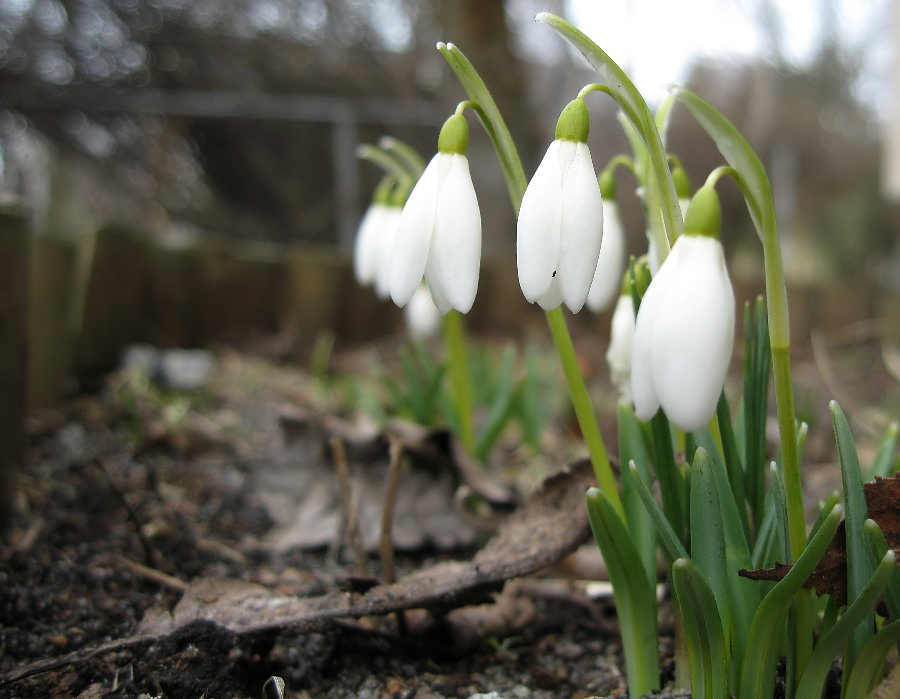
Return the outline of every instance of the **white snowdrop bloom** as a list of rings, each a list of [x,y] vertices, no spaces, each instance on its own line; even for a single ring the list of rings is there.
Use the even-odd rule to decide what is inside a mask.
[[[376,267],[374,286],[376,294],[380,299],[388,299],[390,295],[391,271],[392,254],[398,231],[402,211],[402,207],[395,204],[387,207],[380,216],[380,231],[376,238],[372,253],[373,263]]]
[[[406,326],[410,336],[417,339],[425,339],[435,336],[440,329],[441,321],[441,314],[434,302],[427,286],[423,283],[417,288],[409,302],[403,309]]]
[[[557,125],[556,136],[526,189],[519,212],[517,227],[517,263],[519,282],[525,298],[548,311],[563,303],[573,312],[579,311],[585,303],[597,266],[603,232],[603,213],[602,200],[587,142],[588,124],[587,107],[581,99],[575,99],[563,110]]]
[[[594,312],[600,312],[606,309],[614,300],[621,287],[621,280],[625,265],[626,251],[625,235],[616,202],[604,199],[602,203],[603,209],[603,235],[597,263],[586,302],[589,309]]]
[[[479,276],[481,252],[481,223],[480,212],[466,157],[468,129],[465,119],[459,112],[447,120],[440,134],[438,152],[429,163],[411,193],[401,215],[390,261],[390,295],[398,306],[403,307],[410,301],[424,277],[438,310],[444,314],[452,308],[464,313],[469,311],[474,302]]]
[[[706,426],[714,414],[729,366],[733,344],[735,319],[734,296],[718,235],[720,216],[715,190],[712,186],[701,188],[688,214],[684,234],[678,238],[643,297],[636,321],[632,357],[631,383],[636,415],[643,420],[649,420],[661,406],[670,420],[683,431],[694,431]]]
[[[635,320],[634,305],[631,295],[623,293],[619,296],[612,316],[610,332],[610,341],[606,356],[612,381],[619,391],[621,401],[628,403],[633,402],[631,384],[632,348],[635,329]]]
[[[390,202],[393,181],[385,180],[377,189],[370,205],[360,221],[354,246],[353,265],[355,277],[361,285],[366,286],[374,284],[380,270],[385,244],[385,233],[393,211],[397,208]]]

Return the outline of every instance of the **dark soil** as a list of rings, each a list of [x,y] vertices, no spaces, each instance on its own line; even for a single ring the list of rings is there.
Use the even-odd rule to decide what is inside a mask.
[[[579,587],[554,578],[548,592],[534,593],[534,620],[511,635],[486,637],[463,648],[430,627],[429,634],[400,633],[394,617],[348,619],[310,631],[284,628],[253,634],[236,634],[208,622],[194,623],[165,636],[105,651],[102,645],[132,636],[147,610],[174,607],[188,583],[205,577],[254,581],[285,594],[316,595],[350,584],[354,570],[350,557],[326,550],[270,550],[260,544],[275,523],[251,483],[256,464],[279,440],[279,414],[307,388],[303,376],[231,355],[223,361],[213,390],[193,398],[189,411],[176,422],[166,416],[179,400],[144,387],[129,388],[125,379],[115,376],[99,394],[77,396],[60,410],[32,415],[29,460],[21,479],[21,495],[12,527],[0,548],[0,697],[260,697],[269,677],[283,677],[290,697],[535,697],[616,696],[624,693],[613,611],[608,602],[589,600]],[[475,550],[440,551],[427,547],[400,557],[401,573],[442,557],[465,559]]]
[[[362,585],[357,557],[334,537],[323,546],[273,544],[272,534],[284,525],[271,505],[273,493],[260,492],[259,472],[284,449],[282,417],[319,390],[304,373],[227,353],[207,391],[186,396],[166,394],[125,376],[112,376],[97,393],[76,395],[59,410],[36,412],[29,421],[30,446],[12,526],[0,542],[0,697],[278,697],[273,676],[284,680],[289,697],[577,697],[626,695],[614,610],[608,598],[589,598],[578,580],[590,576],[563,566],[541,572],[525,590],[534,610],[525,623],[511,623],[487,635],[472,634],[468,644],[441,634],[441,624],[418,625],[419,612],[408,614],[405,634],[394,615],[343,619],[303,628],[287,626],[254,633],[235,633],[213,623],[196,621],[167,634],[116,644],[133,636],[147,613],[172,610],[193,581],[220,578],[257,583],[282,595],[313,596]],[[397,556],[400,575],[443,559],[470,560],[483,540],[454,533],[449,544],[426,538]],[[814,491],[831,492],[835,476],[828,419],[813,415],[807,458],[830,466],[808,474]],[[798,389],[799,405],[827,406],[815,375]],[[307,465],[322,462],[321,443],[303,442],[306,453],[281,454]],[[665,678],[671,676],[670,640],[660,650]],[[378,557],[368,552],[368,575],[379,577]],[[896,406],[896,385],[891,383],[891,404]],[[871,455],[874,437],[863,446]],[[662,630],[668,628],[663,604]]]

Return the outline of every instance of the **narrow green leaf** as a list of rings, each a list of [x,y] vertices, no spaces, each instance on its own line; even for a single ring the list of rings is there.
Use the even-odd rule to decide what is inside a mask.
[[[626,522],[633,541],[642,561],[651,584],[655,584],[657,575],[656,564],[657,539],[655,526],[652,519],[642,503],[635,478],[650,481],[650,476],[648,467],[649,459],[638,420],[630,404],[620,402],[617,408],[619,452],[620,464],[635,464],[639,475],[633,475],[629,466],[621,469],[622,499]]]
[[[474,452],[479,461],[486,463],[489,454],[491,449],[511,416],[514,393],[515,393],[514,370],[515,355],[512,347],[508,347],[503,353],[500,366],[497,372],[497,380],[493,386],[493,399],[488,409],[488,413],[483,427],[476,444]]]
[[[796,699],[819,699],[832,661],[845,644],[851,643],[856,629],[872,617],[874,607],[881,593],[893,574],[896,566],[894,551],[888,551],[885,555],[869,580],[831,629],[820,638],[801,675],[795,696]],[[848,673],[856,661],[852,663],[845,657],[845,673]],[[862,653],[858,653],[856,657],[862,657]],[[874,634],[871,634],[868,643]]]
[[[744,469],[737,443],[731,415],[726,395],[723,390],[718,401],[716,415],[721,439],[724,463],[736,509],[747,541],[749,541],[750,535],[749,509],[745,494],[744,481]]]
[[[891,475],[895,467],[895,454],[897,449],[898,437],[898,422],[891,422],[886,430],[870,469],[870,473],[873,478],[876,476],[886,477]]]
[[[745,305],[744,320],[744,342],[745,346],[744,369],[743,420],[745,452],[744,463],[747,497],[757,528],[760,524],[765,495],[766,453],[766,424],[768,408],[769,381],[771,373],[771,355],[769,347],[768,325],[763,297],[759,296],[752,310],[749,304]]]
[[[657,605],[655,587],[649,583],[639,556],[630,539],[627,527],[606,494],[595,487],[587,491],[586,499],[590,523],[594,536],[606,563],[610,576],[619,620],[625,657],[629,696],[638,697],[659,688],[659,662],[657,624]]]
[[[646,484],[642,479],[636,465],[632,462],[629,466],[635,490],[656,528],[657,534],[664,553],[671,562],[679,558],[687,558],[689,554],[662,509],[654,498]]]
[[[652,439],[653,463],[662,498],[663,509],[673,528],[683,542],[688,542],[688,484],[675,461],[669,422],[662,411],[658,411],[650,421]]]
[[[841,499],[839,494],[835,491],[827,498],[819,504],[819,510],[811,528],[809,537],[814,536],[816,532],[835,505],[840,503]]]
[[[854,440],[844,413],[834,400],[829,405],[832,414],[835,437],[839,453],[845,513],[845,526],[847,569],[847,603],[852,604],[872,577],[873,567],[864,527],[867,516],[867,507],[859,461]],[[874,632],[874,611],[870,610],[852,635],[846,653],[848,666],[852,666],[862,648]]]
[[[842,514],[842,507],[836,505],[786,576],[766,594],[755,613],[748,637],[747,647],[755,650],[746,655],[741,672],[740,691],[735,694],[743,699],[772,699],[778,653],[788,613],[796,596],[826,550],[838,527]]]
[[[869,543],[873,561],[878,562],[890,548],[880,527],[873,519],[867,519],[864,524],[864,530]],[[895,572],[884,591],[883,596],[889,618],[893,620],[900,620],[900,568]]]
[[[846,697],[868,697],[872,691],[882,679],[884,663],[888,654],[900,641],[900,619],[882,627],[880,631],[863,647],[857,660],[853,666],[842,693]]]
[[[690,542],[691,560],[707,579],[715,597],[721,606],[726,606],[722,616],[726,636],[731,637],[730,616],[727,611],[728,596],[726,578],[725,548],[721,507],[713,475],[713,462],[706,450],[699,448],[693,459],[691,474],[690,525]]]
[[[728,687],[728,650],[716,596],[703,574],[691,560],[682,558],[675,561],[672,567],[672,579],[675,600],[678,604],[683,622],[689,658],[692,696],[698,699],[724,699],[729,696]]]
[[[782,553],[778,553],[782,548],[777,541],[779,537],[776,528],[776,517],[774,491],[769,491],[762,514],[762,518],[757,530],[752,555],[752,568],[770,567],[778,560],[782,561],[786,558]]]
[[[740,668],[743,658],[752,617],[761,599],[760,587],[752,582],[739,576],[738,571],[752,567],[752,559],[747,538],[724,467],[718,460],[713,460],[711,471],[721,511],[722,529],[725,551],[725,585],[728,595],[728,605],[729,625],[732,630],[731,640],[734,664],[733,669],[735,678],[739,677]]]

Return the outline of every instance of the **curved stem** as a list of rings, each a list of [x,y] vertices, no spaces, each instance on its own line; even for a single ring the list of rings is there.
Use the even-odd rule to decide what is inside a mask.
[[[500,111],[480,76],[462,52],[452,43],[446,44],[442,42],[437,44],[437,48],[445,58],[474,104],[474,108],[494,147],[502,168],[510,199],[514,210],[517,215],[527,183],[527,179],[517,149]]]
[[[492,143],[501,165],[514,213],[518,213],[527,185],[527,179],[515,144],[500,111],[474,67],[454,44],[437,43],[437,48],[445,58],[469,96]],[[560,307],[546,313],[547,319],[567,382],[572,402],[590,454],[599,485],[617,511],[624,517],[624,509],[616,486],[616,482],[575,353],[574,347]]]
[[[453,388],[453,398],[457,415],[459,420],[460,438],[465,449],[470,455],[474,453],[475,437],[470,378],[468,370],[465,335],[462,314],[455,310],[451,310],[443,316],[444,341],[449,365],[451,384]]]
[[[388,152],[395,154],[398,158],[406,163],[408,172],[417,177],[421,175],[426,165],[424,158],[411,146],[403,141],[391,136],[383,136],[379,141],[379,146]]]
[[[616,482],[586,386],[583,379],[575,350],[566,323],[561,306],[546,312],[548,323],[567,383],[574,411],[592,462],[596,478],[600,487],[620,516],[625,517],[624,509],[618,493]]]
[[[387,173],[394,176],[400,186],[410,188],[420,173],[414,173],[410,171],[409,163],[387,148],[362,143],[357,149],[356,153],[359,158],[373,163],[380,167]]]
[[[651,170],[647,175],[648,210],[658,202],[663,226],[657,232],[657,244],[661,253],[667,253],[671,244],[681,234],[683,226],[680,209],[664,146],[653,115],[643,97],[623,70],[598,46],[587,36],[568,22],[553,14],[544,12],[537,15],[535,19],[551,27],[580,51],[601,77],[609,89],[609,93],[616,101],[644,143],[649,158]]]

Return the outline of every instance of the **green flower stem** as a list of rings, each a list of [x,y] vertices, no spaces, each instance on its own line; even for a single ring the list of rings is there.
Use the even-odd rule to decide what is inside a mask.
[[[567,383],[576,417],[588,450],[599,486],[619,515],[624,518],[624,509],[618,493],[616,481],[605,446],[581,372],[576,354],[561,306],[546,312],[546,316]]]
[[[461,51],[453,44],[438,43],[437,48],[445,58],[466,91],[493,145],[501,165],[514,213],[518,213],[528,182],[517,149],[500,111],[478,73]],[[618,513],[624,517],[624,509],[616,486],[616,482],[577,359],[569,332],[560,307],[546,313],[548,323],[562,366],[578,421],[586,442],[599,485]]]
[[[648,211],[654,211],[654,206],[658,202],[663,225],[660,229],[652,228],[658,237],[657,244],[660,251],[667,253],[671,245],[681,233],[683,226],[680,209],[667,157],[655,119],[646,102],[629,77],[609,56],[586,35],[562,18],[543,11],[536,16],[536,21],[547,24],[582,53],[607,86],[609,94],[614,98],[643,141],[648,153],[652,173],[647,173],[647,195]]]
[[[395,154],[400,159],[406,163],[408,171],[418,176],[423,172],[426,166],[426,162],[418,152],[411,146],[403,141],[391,136],[385,136],[380,139],[378,145],[386,151]]]
[[[475,436],[472,403],[471,387],[467,362],[465,332],[462,314],[455,310],[451,310],[443,316],[443,327],[445,347],[449,365],[452,394],[455,405],[455,410],[459,420],[460,438],[464,447],[469,454],[474,454]]]
[[[409,163],[390,150],[369,144],[361,144],[357,149],[356,153],[359,158],[371,162],[380,167],[387,173],[395,177],[400,187],[410,190],[421,172],[412,172]]]
[[[495,149],[502,168],[510,199],[515,213],[517,214],[527,185],[527,179],[517,149],[500,111],[480,76],[462,52],[453,43],[445,44],[441,42],[436,45],[438,50],[445,58],[469,96],[476,112]]]

